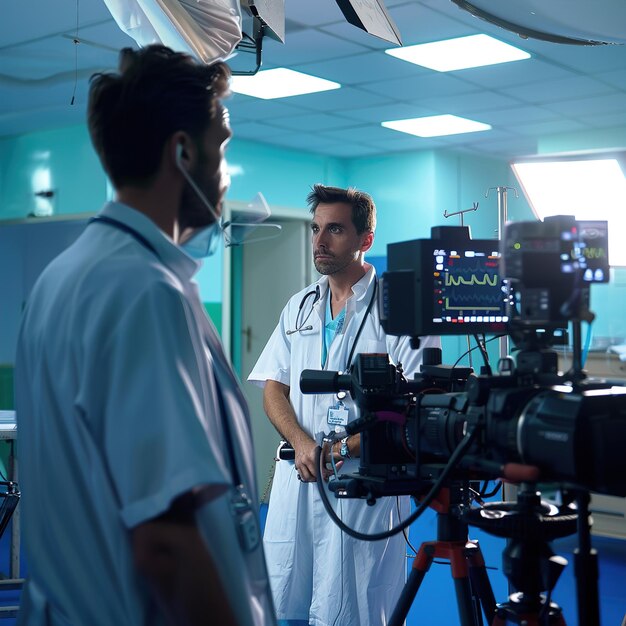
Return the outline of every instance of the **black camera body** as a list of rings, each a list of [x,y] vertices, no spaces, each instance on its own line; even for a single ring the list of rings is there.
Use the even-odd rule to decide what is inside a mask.
[[[311,393],[349,391],[360,410],[360,417],[346,426],[347,433],[361,432],[361,457],[358,475],[342,476],[334,490],[347,498],[423,493],[441,473],[466,433],[476,431],[471,445],[454,470],[459,479],[527,478],[618,496],[626,496],[626,389],[606,382],[588,381],[581,369],[559,374],[557,354],[550,348],[566,334],[567,323],[593,318],[588,309],[590,284],[609,280],[606,222],[580,222],[566,215],[540,222],[507,223],[501,245],[495,240],[471,241],[468,229],[433,229],[432,238],[388,245],[388,271],[382,276],[381,321],[387,333],[399,335],[509,334],[518,350],[516,366],[498,375],[477,375],[469,368],[443,366],[439,355],[430,353],[412,381],[383,354],[358,354],[350,374],[304,371],[301,378],[301,391]]]
[[[616,496],[626,496],[626,457],[623,450],[626,439],[626,388],[577,387],[529,385],[527,376],[476,376],[465,368],[453,375],[449,368],[430,365],[412,381],[407,381],[385,354],[359,354],[351,374],[328,379],[330,383],[323,391],[349,391],[361,409],[361,416],[347,427],[347,433],[361,432],[361,455],[358,475],[344,476],[334,488],[347,497],[376,497],[405,494],[416,495],[426,491],[438,477],[467,431],[478,427],[480,433],[456,470],[456,478],[474,480],[507,477],[514,480],[526,477],[527,473],[519,474],[520,468],[533,468],[533,479]],[[384,373],[389,381],[380,385]],[[462,386],[465,391],[451,391]]]

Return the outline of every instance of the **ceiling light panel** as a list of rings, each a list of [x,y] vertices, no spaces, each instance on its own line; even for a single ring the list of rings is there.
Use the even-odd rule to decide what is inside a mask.
[[[401,59],[436,71],[443,72],[479,67],[521,60],[531,58],[529,53],[484,34],[478,34],[464,37],[386,50],[387,54]]]
[[[230,89],[234,92],[258,98],[267,100],[321,92],[338,89],[342,86],[338,83],[285,68],[277,68],[259,72],[251,76],[233,76]]]
[[[490,130],[491,126],[487,124],[464,118],[453,115],[446,114],[441,115],[400,120],[386,121],[381,122],[381,126],[420,137],[433,137],[475,132]]]

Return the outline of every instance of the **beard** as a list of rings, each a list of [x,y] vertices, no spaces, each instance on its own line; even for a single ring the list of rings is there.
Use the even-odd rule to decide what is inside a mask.
[[[332,275],[348,267],[355,259],[355,255],[344,255],[337,257],[327,252],[324,253],[325,258],[321,259],[314,256],[314,264],[317,272],[323,275]]]
[[[183,190],[180,207],[180,224],[182,230],[188,228],[195,229],[210,225],[216,221],[216,217],[196,191],[188,182]],[[225,184],[221,172],[212,177],[203,179],[204,164],[202,160],[193,172],[188,172],[191,178],[202,193],[217,215],[221,215],[222,209],[222,201],[227,188]]]

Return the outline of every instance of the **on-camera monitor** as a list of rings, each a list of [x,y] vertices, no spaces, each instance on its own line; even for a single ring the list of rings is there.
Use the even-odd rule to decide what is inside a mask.
[[[499,269],[499,260],[498,241],[485,242],[471,241],[461,245],[445,245],[433,247],[431,261],[432,279],[432,323],[442,328],[439,334],[458,334],[453,328],[458,328],[458,333],[479,332],[504,332],[504,324],[508,321],[504,308],[504,295]]]
[[[387,333],[395,335],[423,336],[427,335],[500,334],[506,331],[507,318],[503,285],[500,270],[499,242],[495,240],[472,240],[468,237],[453,236],[414,240],[388,245],[388,270],[383,277],[383,289],[381,301],[381,321]]]

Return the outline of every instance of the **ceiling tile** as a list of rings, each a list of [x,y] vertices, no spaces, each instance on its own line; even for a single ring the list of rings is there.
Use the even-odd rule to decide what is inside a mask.
[[[292,117],[272,119],[267,122],[275,128],[284,129],[291,131],[314,132],[323,132],[339,128],[344,128],[354,126],[354,121],[350,120],[346,117],[342,118],[326,114],[311,114]]]
[[[571,76],[573,77],[555,80],[550,80],[542,82],[540,88],[534,88],[533,85],[525,85],[517,87],[513,86],[508,87],[507,92],[522,101],[533,103],[542,104],[560,100],[606,94],[615,91],[612,87],[602,82],[586,76]]]
[[[235,139],[266,140],[275,138],[277,135],[282,134],[274,126],[270,126],[264,123],[245,121],[239,122],[235,121],[232,125],[233,135]]]
[[[474,30],[469,28],[464,24],[441,13],[433,10],[416,2],[410,2],[388,10],[395,21],[400,31],[402,40],[404,46],[473,34]]]
[[[604,82],[623,90],[626,86],[626,69],[621,69],[608,72],[602,72],[595,75],[596,79]]]
[[[295,65],[293,69],[338,82],[345,85],[370,84],[375,81],[411,77],[421,74],[429,74],[429,70],[405,62],[403,63],[386,54],[377,52],[348,56],[321,62]]]
[[[626,110],[622,109],[621,111],[615,113],[607,114],[605,113],[597,116],[591,115],[585,116],[584,123],[591,128],[609,128],[626,126]]]
[[[457,71],[452,73],[474,84],[485,87],[493,87],[497,85],[500,89],[570,77],[574,75],[571,71],[558,65],[534,58],[508,63],[504,63]]]
[[[21,43],[34,41],[53,34],[58,35],[65,32],[75,33],[77,20],[77,9],[79,8],[79,33],[88,26],[102,22],[115,24],[104,2],[91,2],[81,3],[80,8],[73,2],[44,2],[35,0],[34,2],[5,4],[2,9],[2,18],[0,22],[0,49]]]
[[[382,96],[359,89],[350,87],[343,87],[343,88],[325,92],[291,97],[281,99],[287,102],[292,103],[305,109],[314,109],[320,111],[337,112],[348,111],[354,108],[363,107],[389,102],[389,99]]]
[[[422,107],[421,104],[413,104],[393,102],[373,107],[368,107],[361,109],[354,109],[341,112],[337,111],[337,115],[341,115],[360,122],[371,122],[375,124],[379,124],[383,121],[413,118],[414,117],[421,117],[436,114],[432,109]]]
[[[373,146],[384,152],[394,152],[412,150],[428,150],[442,148],[443,144],[434,139],[411,136],[401,133],[396,132],[394,136],[390,136],[384,139],[380,139],[368,140],[366,143]]]
[[[427,107],[438,114],[443,113],[449,113],[462,116],[467,113],[496,109],[501,109],[507,107],[516,107],[521,104],[519,101],[504,94],[491,91],[481,91],[477,92],[465,93],[456,97],[425,98],[419,100],[420,105]]]
[[[341,156],[372,154],[376,152],[376,149],[370,146],[361,145],[359,142],[354,142],[350,145],[344,144],[333,139],[316,134],[296,133],[277,136],[272,142],[274,144],[307,152],[313,152]]]
[[[251,120],[255,121],[281,118],[299,115],[303,113],[302,109],[284,101],[293,99],[264,100],[247,96],[240,94],[235,94],[225,102],[232,119],[239,117],[246,120]]]
[[[558,64],[565,68],[580,72],[588,72],[593,73],[600,68],[606,71],[626,68],[626,46],[620,45],[581,46],[571,45],[562,45],[529,39],[525,45],[528,51],[536,50],[554,63]]]
[[[119,54],[117,49],[104,49],[85,43],[76,46],[71,39],[65,38],[61,34],[38,41],[0,49],[0,65],[2,75],[19,77],[25,79],[41,79],[62,73],[74,74],[75,68],[82,69],[90,69],[94,72],[105,69],[117,69]],[[97,35],[100,29],[84,29],[82,36],[86,39],[90,39],[89,35]]]
[[[490,111],[482,111],[480,121],[496,126],[505,127],[512,127],[519,123],[541,121],[546,121],[556,119],[559,117],[557,113],[546,108],[529,105],[527,106],[513,107]]]
[[[405,101],[412,101],[423,98],[447,95],[451,96],[475,91],[475,86],[447,74],[434,72],[417,75],[408,79],[400,79],[381,81],[367,86],[363,85],[363,89],[395,99]]]
[[[378,125],[364,125],[343,129],[336,129],[324,134],[328,137],[333,137],[335,141],[369,143],[394,137],[400,135],[407,136],[397,131]]]
[[[511,126],[511,131],[516,134],[540,136],[558,133],[573,132],[584,130],[587,126],[578,121],[569,119],[556,119],[551,121],[521,124],[516,124]]]
[[[366,52],[367,48],[351,42],[344,41],[334,36],[311,29],[307,29],[287,38],[284,44],[270,39],[264,39],[263,61],[278,66],[291,66],[308,62],[312,62]]]
[[[565,100],[546,104],[545,108],[566,116],[581,116],[596,115],[607,113],[611,113],[626,112],[626,93],[618,93],[609,95],[590,98],[583,98],[576,100]]]

